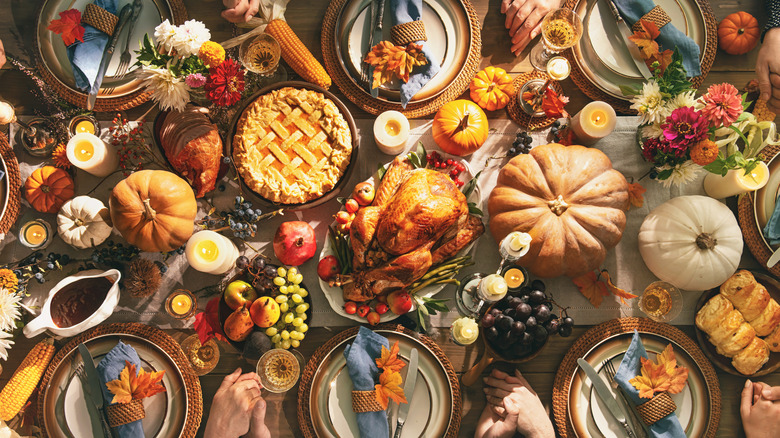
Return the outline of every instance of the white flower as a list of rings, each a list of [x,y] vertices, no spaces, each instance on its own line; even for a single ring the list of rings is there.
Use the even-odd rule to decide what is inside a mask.
[[[192,55],[197,55],[203,43],[210,40],[211,36],[209,31],[202,22],[195,20],[189,20],[177,28],[172,40],[173,48],[177,51],[180,56],[185,57]]]
[[[176,34],[178,27],[171,24],[167,19],[156,27],[154,35],[156,43],[160,46],[161,50],[169,54],[173,51],[173,39]]]
[[[695,91],[688,91],[679,94],[670,100],[667,104],[667,109],[669,115],[676,109],[684,107],[695,107],[696,104]]]
[[[168,68],[156,68],[144,66],[136,72],[138,78],[142,81],[145,88],[152,93],[152,100],[158,102],[162,110],[173,109],[178,111],[182,111],[189,100],[190,87],[185,82],[184,78],[180,78],[174,77]]]
[[[642,127],[642,138],[661,138],[663,134],[663,130],[661,128],[659,124],[654,123],[649,125]]]
[[[20,318],[19,305],[21,299],[16,293],[11,293],[5,289],[0,289],[0,331],[9,331],[16,328],[15,321]]]
[[[0,359],[7,360],[8,356],[8,351],[14,343],[11,339],[11,334],[7,333],[3,331],[0,331]]]
[[[651,79],[644,83],[642,93],[633,97],[631,108],[637,110],[641,118],[640,124],[655,123],[661,123],[665,118],[665,106],[659,86],[655,80]]]
[[[673,167],[667,164],[657,168],[657,171],[660,173],[666,170],[672,169],[672,173],[668,178],[661,181],[666,188],[668,188],[673,184],[679,187],[695,179],[701,166],[694,163],[690,160],[688,160],[683,163]]]

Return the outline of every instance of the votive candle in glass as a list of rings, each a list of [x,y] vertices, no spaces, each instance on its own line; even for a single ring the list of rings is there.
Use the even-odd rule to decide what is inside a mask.
[[[235,262],[240,253],[236,245],[228,238],[210,230],[203,230],[192,235],[188,241],[185,249],[185,253],[190,266],[199,271],[216,275],[220,275],[230,270],[235,266]]]
[[[612,133],[615,127],[617,119],[615,111],[608,103],[600,101],[596,101],[588,104],[571,119],[571,129],[579,144],[586,145],[590,145]]]
[[[19,237],[20,243],[28,248],[36,250],[46,248],[52,240],[52,230],[50,225],[45,221],[40,219],[36,219],[26,223],[20,228]]]
[[[767,165],[763,162],[759,162],[751,171],[746,173],[744,169],[730,169],[725,176],[711,173],[707,174],[704,180],[704,189],[708,196],[717,199],[721,199],[757,190],[763,187],[767,184],[769,177],[769,170]]]
[[[69,132],[71,136],[81,133],[87,133],[97,135],[100,131],[98,122],[93,116],[81,114],[74,117],[70,120],[68,127]]]
[[[379,149],[384,153],[390,155],[397,155],[404,151],[410,132],[410,125],[408,119],[401,113],[397,111],[385,111],[379,115],[375,121],[373,128],[375,141]]]
[[[195,296],[190,291],[183,289],[178,289],[173,291],[166,300],[165,307],[167,313],[171,316],[178,319],[185,319],[191,317],[195,312],[197,308],[197,301]]]
[[[66,151],[69,161],[75,166],[95,176],[102,177],[108,176],[118,168],[119,157],[114,147],[106,143],[95,135],[87,132],[82,132],[73,136],[68,143]]]

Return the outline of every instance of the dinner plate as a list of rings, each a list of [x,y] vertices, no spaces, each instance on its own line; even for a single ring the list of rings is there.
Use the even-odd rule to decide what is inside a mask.
[[[780,191],[780,153],[773,155],[767,164],[769,171],[769,179],[766,185],[755,192],[754,215],[759,231],[761,238],[766,246],[774,250],[780,247],[778,244],[770,245],[764,236],[763,231],[774,211]]]
[[[678,344],[662,335],[640,331],[640,337],[651,359],[655,359],[655,354],[661,353],[668,344],[672,343],[678,364],[689,369],[689,377],[685,387],[681,393],[670,395],[677,405],[676,414],[687,436],[703,436],[708,424],[710,413],[709,392],[703,372],[694,359]],[[577,437],[603,437],[608,438],[625,436],[625,432],[608,411],[599,397],[595,395],[590,381],[582,369],[578,368],[571,379],[568,407],[568,414]],[[606,361],[611,361],[617,371],[625,352],[631,343],[633,332],[625,332],[607,338],[600,342],[585,355],[584,359],[606,378],[605,371],[603,366]]]
[[[333,310],[338,314],[347,318],[363,323],[365,319],[356,314],[347,314],[344,307],[343,291],[341,287],[331,286],[325,281],[318,277],[320,287]],[[451,159],[455,160],[463,164],[466,169],[464,173],[469,181],[474,175],[467,161],[459,157],[439,151],[435,151],[441,155],[444,160]],[[448,285],[444,284],[428,286],[419,292],[418,291],[417,296],[424,297],[431,297],[442,291]],[[330,238],[328,237],[323,244],[323,248],[319,256],[319,260],[331,255],[336,255]],[[478,182],[476,187],[468,199],[469,202],[473,202],[480,208],[482,200]],[[392,321],[400,316],[388,311],[380,316],[380,323]],[[458,256],[462,256],[470,252],[474,247],[476,240],[458,253]],[[374,183],[375,179],[373,175],[366,182]],[[387,168],[391,163],[388,163],[383,167]],[[412,311],[417,306],[413,303]],[[335,221],[333,225],[335,228]]]
[[[737,371],[733,366],[730,359],[718,353],[716,347],[708,340],[708,336],[696,326],[695,329],[697,338],[699,345],[705,354],[715,366],[729,373],[737,376],[744,377],[745,375]],[[751,271],[758,282],[765,286],[771,297],[780,303],[780,283],[776,280],[760,272]],[[780,368],[780,353],[770,352],[769,361],[755,373],[749,376],[754,377],[763,376],[772,373]],[[695,308],[696,313],[713,297],[720,292],[720,288],[718,287],[702,292]]]
[[[127,334],[104,334],[85,341],[96,365],[120,340],[134,348],[141,359],[141,366],[147,371],[165,371],[162,383],[167,391],[143,400],[146,417],[142,420],[145,437],[171,438],[180,437],[186,423],[188,398],[183,376],[173,360],[167,353],[153,343],[143,337]],[[43,391],[43,426],[48,437],[90,437],[97,436],[98,432],[93,433],[88,413],[88,407],[80,380],[76,374],[83,365],[81,357],[74,347],[56,367]]]
[[[406,438],[413,437],[443,437],[452,433],[451,427],[458,427],[453,421],[457,413],[454,399],[460,400],[459,388],[453,388],[453,384],[448,375],[448,369],[428,346],[409,333],[388,329],[378,329],[374,331],[386,337],[392,346],[397,340],[399,344],[399,357],[408,364],[412,348],[418,349],[418,375],[407,418],[401,436]],[[345,347],[355,339],[358,330],[353,329],[353,334],[321,348],[327,350],[319,363],[312,362],[319,356],[316,352],[303,374],[314,373],[304,397],[299,397],[299,408],[305,402],[315,436],[322,438],[327,437],[348,437],[359,436],[355,414],[352,410],[351,401],[352,384],[343,354]],[[388,408],[390,425],[395,426],[397,404],[394,408]],[[404,367],[401,373],[406,373],[409,367]]]
[[[122,79],[116,76],[121,54],[124,50],[126,30],[120,37],[98,94],[98,105],[101,100],[121,98],[142,90],[142,82],[134,78],[136,55],[135,51],[139,50],[145,34],[153,38],[154,30],[165,18],[173,22],[173,9],[168,0],[144,0],[144,6],[133,30],[129,47],[131,55],[130,69]],[[72,67],[68,59],[65,45],[60,36],[47,29],[51,21],[58,18],[60,12],[73,8],[83,12],[87,4],[93,0],[45,0],[37,17],[35,38],[36,38],[37,55],[47,76],[53,77],[61,88],[65,88],[68,92],[86,99],[87,93],[76,87]],[[133,0],[117,0],[117,14],[125,4],[131,4]]]
[[[3,174],[2,178],[0,178],[0,218],[2,218],[5,213],[8,206],[10,192],[8,189],[9,174],[8,176],[9,171],[4,158],[0,155],[0,170],[2,170]]]
[[[469,54],[470,38],[470,24],[468,14],[461,2],[456,0],[423,0],[422,18],[428,42],[426,45],[436,59],[440,60],[440,71],[412,98],[410,102],[421,102],[437,97],[456,78],[465,65]],[[345,3],[337,20],[335,30],[336,51],[340,67],[354,84],[370,96],[363,84],[358,81],[363,59],[369,51],[370,8],[371,0],[350,0]],[[395,80],[387,84],[380,86],[378,99],[388,102],[400,103],[400,81]],[[391,14],[388,7],[383,18],[383,40],[390,40]]]

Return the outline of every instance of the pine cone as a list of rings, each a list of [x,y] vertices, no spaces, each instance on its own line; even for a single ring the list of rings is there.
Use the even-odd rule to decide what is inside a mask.
[[[137,258],[127,265],[124,282],[125,291],[135,298],[144,298],[150,296],[156,292],[161,283],[162,277],[159,267],[153,262],[147,259],[141,258]]]

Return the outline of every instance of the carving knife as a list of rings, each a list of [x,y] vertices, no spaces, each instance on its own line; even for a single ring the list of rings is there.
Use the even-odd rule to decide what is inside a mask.
[[[767,264],[767,268],[771,269],[772,268],[780,261],[780,249],[776,250],[775,250],[768,260],[766,266]]]
[[[628,438],[636,438],[635,434],[627,422],[626,416],[606,383],[592,366],[582,358],[578,358],[577,362],[584,371],[592,383],[593,387],[598,395],[605,404],[607,408],[623,427],[626,431]]]
[[[121,9],[118,21],[113,33],[108,42],[104,50],[102,58],[100,62],[95,84],[93,86],[88,96],[86,109],[91,111],[94,107],[100,87],[102,83],[105,73],[112,58],[121,33],[126,24],[130,18],[133,10],[133,4],[127,4]]]
[[[634,42],[627,38],[633,34],[630,28],[624,20],[616,6],[612,0],[607,0],[610,9],[617,22],[618,32],[630,54],[634,63],[641,74],[646,79],[652,77],[652,73],[650,71],[641,55],[639,48]]]
[[[414,389],[418,373],[418,352],[416,348],[411,349],[411,355],[406,376],[406,381],[404,384],[404,394],[407,399],[407,403],[399,405],[397,422],[395,431],[394,438],[400,438],[412,401],[412,397],[414,393]]]
[[[84,365],[84,370],[86,377],[86,385],[85,390],[92,405],[87,407],[90,409],[90,418],[92,422],[93,432],[97,430],[102,430],[103,437],[112,438],[111,430],[104,416],[103,402],[102,383],[98,375],[91,355],[85,344],[81,343],[78,347],[79,352],[82,358]],[[94,418],[98,418],[97,422]]]

